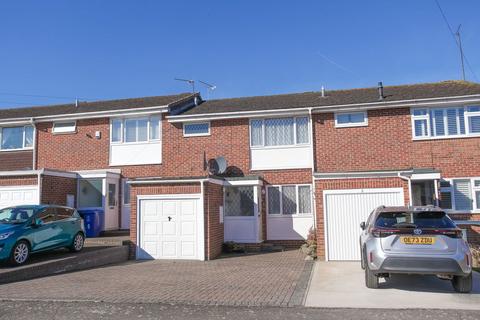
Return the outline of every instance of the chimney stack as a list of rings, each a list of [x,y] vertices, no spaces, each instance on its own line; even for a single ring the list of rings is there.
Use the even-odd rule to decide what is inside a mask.
[[[382,82],[378,82],[378,88],[379,100],[383,100],[385,98],[384,93],[384,89],[383,84]]]

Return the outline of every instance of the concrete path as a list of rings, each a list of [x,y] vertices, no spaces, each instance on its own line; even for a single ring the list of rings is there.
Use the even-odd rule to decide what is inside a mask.
[[[359,262],[327,262],[319,261],[315,263],[313,274],[307,295],[306,306],[315,307],[338,308],[374,308],[397,309],[413,309],[417,308],[428,309],[451,309],[480,310],[480,277],[479,273],[474,273],[474,290],[469,294],[460,294],[453,291],[450,281],[441,280],[433,276],[420,276],[400,275],[394,276],[387,282],[381,280],[380,289],[369,289],[365,287],[364,274]]]

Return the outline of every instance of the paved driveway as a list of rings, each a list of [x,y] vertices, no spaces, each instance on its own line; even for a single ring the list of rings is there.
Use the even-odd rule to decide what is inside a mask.
[[[474,290],[469,294],[460,294],[453,291],[450,281],[441,280],[433,276],[420,276],[398,275],[393,277],[388,282],[382,281],[379,289],[369,289],[364,286],[364,272],[360,267],[359,262],[323,262],[319,261],[315,263],[310,287],[307,294],[306,305],[311,307],[372,308],[402,309],[407,308],[438,309],[459,309],[480,310],[480,274],[474,272]]]
[[[302,304],[310,273],[312,263],[304,260],[304,255],[297,250],[265,254],[234,256],[207,262],[191,261],[158,261],[136,262],[55,276],[0,286],[2,292],[7,293],[0,298],[36,300],[127,302],[152,302],[217,305],[282,306]]]

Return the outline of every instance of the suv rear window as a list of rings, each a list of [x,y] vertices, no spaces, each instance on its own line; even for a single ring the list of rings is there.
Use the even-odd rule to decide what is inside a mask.
[[[445,212],[440,212],[420,211],[418,212],[384,212],[380,213],[375,222],[375,227],[386,228],[399,228],[403,227],[424,228],[455,228],[455,225],[451,219],[447,216]]]

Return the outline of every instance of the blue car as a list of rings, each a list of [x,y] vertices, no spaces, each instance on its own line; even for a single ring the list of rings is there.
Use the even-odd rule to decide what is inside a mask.
[[[78,252],[83,249],[85,237],[85,232],[83,222],[80,216],[76,210],[68,207],[49,205],[25,205],[6,208],[0,210],[0,261],[6,261],[12,265],[21,265],[25,263],[32,253],[45,251],[65,247],[69,249],[73,252]]]

